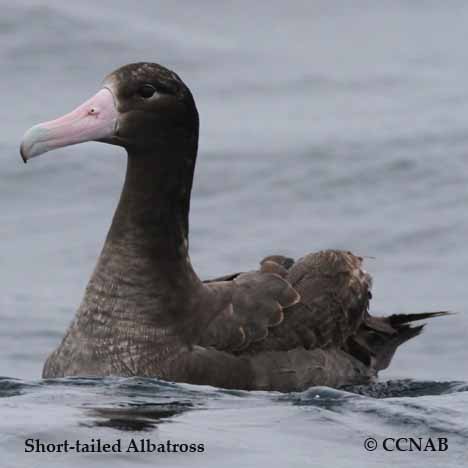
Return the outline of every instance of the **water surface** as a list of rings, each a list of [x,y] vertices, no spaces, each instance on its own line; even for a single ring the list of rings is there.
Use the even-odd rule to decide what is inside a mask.
[[[152,439],[202,441],[208,449],[198,459],[185,454],[164,456],[164,466],[345,466],[419,466],[430,458],[431,466],[458,467],[466,463],[468,405],[466,387],[468,369],[466,296],[468,219],[468,111],[466,35],[468,7],[464,2],[398,1],[344,3],[327,1],[213,2],[126,1],[72,2],[22,0],[12,3],[0,0],[1,117],[0,148],[0,375],[7,376],[0,382],[0,437],[2,466],[76,466],[85,462],[108,467],[110,455],[33,455],[24,453],[24,439],[36,436],[50,441],[96,437],[110,440],[142,434]],[[192,88],[201,116],[201,137],[191,211],[191,257],[202,278],[253,268],[264,255],[280,253],[296,257],[321,248],[347,248],[358,254],[376,257],[365,265],[375,278],[373,310],[377,314],[449,309],[459,314],[432,322],[421,337],[404,346],[382,378],[386,380],[414,379],[407,383],[377,390],[382,399],[319,388],[295,395],[232,392],[139,380],[40,382],[41,363],[60,340],[77,307],[100,250],[117,201],[124,174],[125,156],[121,149],[94,143],[63,149],[23,166],[17,149],[23,133],[31,124],[63,114],[94,93],[107,73],[122,64],[140,60],[157,61],[175,69]],[[450,447],[446,453],[368,453],[362,448],[365,437],[399,436],[449,437]],[[157,463],[152,455],[117,454],[111,461],[117,466]]]

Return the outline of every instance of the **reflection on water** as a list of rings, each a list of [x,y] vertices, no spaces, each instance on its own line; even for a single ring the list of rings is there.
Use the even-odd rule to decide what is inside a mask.
[[[193,404],[175,401],[168,403],[156,403],[128,404],[128,406],[122,407],[93,408],[86,411],[86,414],[92,418],[91,422],[88,420],[79,424],[89,427],[106,427],[123,431],[148,431],[155,428],[162,422],[168,422],[168,419],[192,408]]]

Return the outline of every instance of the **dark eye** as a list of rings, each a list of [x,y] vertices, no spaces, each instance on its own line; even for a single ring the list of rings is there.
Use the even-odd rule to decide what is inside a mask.
[[[141,86],[138,92],[143,98],[149,98],[153,96],[156,91],[155,87],[149,84],[144,84],[146,85]]]

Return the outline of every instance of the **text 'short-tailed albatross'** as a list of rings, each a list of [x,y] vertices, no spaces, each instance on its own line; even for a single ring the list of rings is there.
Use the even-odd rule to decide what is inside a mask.
[[[329,250],[307,255],[295,262],[280,255],[264,258],[258,271],[231,275],[211,281],[202,282],[193,269],[188,254],[188,219],[192,181],[197,153],[199,117],[191,92],[176,74],[157,64],[137,63],[122,67],[108,76],[99,92],[72,112],[56,120],[36,125],[25,134],[21,147],[21,155],[25,161],[53,149],[92,140],[119,145],[128,151],[128,163],[124,187],[106,241],[75,318],[58,348],[46,360],[43,377],[82,376],[147,376],[176,381],[243,389],[300,390],[313,385],[336,386],[369,382],[389,364],[397,347],[421,332],[422,326],[410,327],[409,322],[440,315],[444,312],[374,317],[368,313],[372,278],[361,268],[363,259],[348,252]]]

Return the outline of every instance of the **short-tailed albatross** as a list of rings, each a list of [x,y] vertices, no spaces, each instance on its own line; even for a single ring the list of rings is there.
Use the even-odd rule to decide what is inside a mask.
[[[25,135],[21,145],[21,154],[24,161],[56,148],[92,140],[123,146],[128,154],[127,172],[121,196],[101,254],[75,318],[58,348],[47,358],[42,377],[83,376],[144,376],[176,381],[239,389],[293,391],[316,385],[337,386],[370,382],[389,364],[398,346],[421,332],[422,326],[411,326],[410,322],[445,314],[441,312],[377,317],[368,313],[372,277],[362,268],[363,259],[349,252],[330,250],[309,254],[296,261],[276,254],[263,259],[258,270],[230,275],[211,281],[201,281],[192,267],[188,253],[188,220],[191,190],[198,145],[199,117],[191,92],[177,74],[155,63],[136,63],[121,67],[106,77],[100,90],[72,112],[60,118],[34,126]]]

